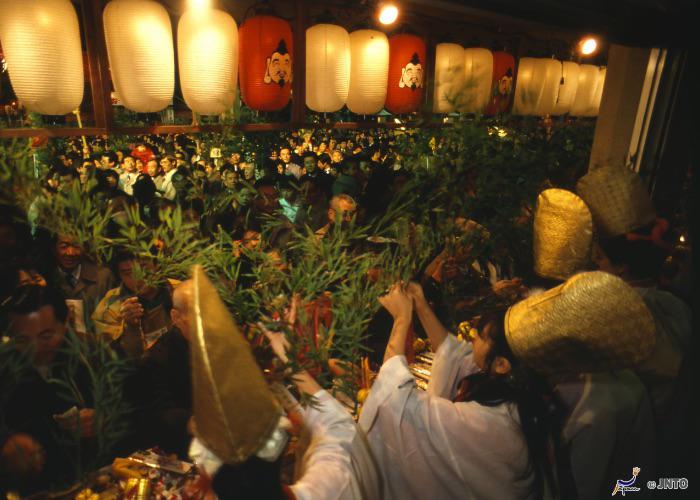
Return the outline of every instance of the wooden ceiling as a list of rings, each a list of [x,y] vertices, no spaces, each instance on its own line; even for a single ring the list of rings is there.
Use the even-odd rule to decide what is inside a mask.
[[[457,40],[463,35],[480,37],[480,27],[489,32],[503,33],[504,37],[514,34],[539,39],[575,40],[585,34],[597,34],[610,42],[639,46],[686,45],[690,34],[690,21],[700,18],[693,13],[697,0],[395,0],[401,7],[403,24],[418,32],[431,31]],[[309,20],[324,13],[329,13],[340,23],[349,28],[373,21],[372,17],[379,0],[304,0]],[[231,13],[240,25],[249,7],[263,2],[252,0],[212,0],[213,4]],[[273,0],[269,2],[281,17],[294,18],[294,0]],[[161,0],[176,17],[186,8],[187,0]]]

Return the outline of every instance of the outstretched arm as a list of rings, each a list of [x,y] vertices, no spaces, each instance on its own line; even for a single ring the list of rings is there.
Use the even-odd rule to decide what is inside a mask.
[[[449,333],[437,317],[425,298],[421,285],[412,281],[407,288],[407,292],[413,300],[416,313],[430,341],[433,351],[437,351]]]

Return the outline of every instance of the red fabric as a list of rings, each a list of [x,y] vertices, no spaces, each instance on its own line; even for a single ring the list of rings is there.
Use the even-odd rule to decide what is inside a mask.
[[[408,34],[400,34],[391,37],[389,41],[390,53],[387,94],[385,106],[388,111],[395,114],[401,114],[414,112],[418,110],[423,100],[425,86],[426,44],[420,37]],[[413,87],[400,85],[404,68],[413,60],[415,53],[423,71],[420,86]]]
[[[499,113],[507,113],[511,109],[514,90],[515,62],[514,57],[510,54],[501,51],[497,51],[492,53],[494,62],[493,67],[492,89],[490,99],[484,114],[492,116]],[[503,79],[504,84],[509,83],[509,89],[504,93],[504,89],[501,84]]]
[[[260,111],[274,111],[283,109],[290,100],[292,85],[293,50],[292,30],[288,22],[278,17],[262,15],[253,17],[244,22],[239,31],[239,76],[241,96],[243,101],[249,108]],[[278,50],[282,41],[290,57],[289,73],[281,87],[277,81],[265,81],[268,71],[268,61]]]
[[[140,159],[142,161],[143,165],[142,173],[147,173],[146,165],[148,161],[156,158],[152,150],[147,146],[146,146],[145,150],[140,152],[138,148],[134,148],[131,152],[130,155],[136,159]]]
[[[311,349],[319,349],[319,336],[322,326],[327,336],[331,327],[333,318],[331,298],[325,294],[303,306],[305,311],[305,325],[298,318],[294,329],[297,336],[302,337],[307,337],[306,343],[300,351],[298,361],[304,365],[307,361],[307,355]],[[318,376],[322,370],[322,366],[311,366],[306,368],[313,377]]]

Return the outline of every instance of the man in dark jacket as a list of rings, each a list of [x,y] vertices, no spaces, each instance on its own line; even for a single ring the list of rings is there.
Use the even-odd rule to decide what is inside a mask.
[[[49,287],[31,285],[18,288],[9,300],[7,318],[10,338],[17,347],[17,351],[9,351],[3,354],[14,358],[0,361],[5,366],[13,361],[22,352],[29,356],[28,365],[21,375],[11,386],[5,387],[8,381],[3,379],[3,406],[0,417],[5,431],[15,436],[22,435],[31,439],[43,450],[45,461],[38,476],[29,478],[13,478],[18,487],[28,492],[67,485],[75,479],[71,456],[75,450],[75,446],[86,446],[88,440],[94,436],[94,411],[90,384],[85,367],[66,350],[69,341],[66,337],[68,312],[64,299],[58,291]],[[12,470],[14,464],[3,464],[3,468]]]

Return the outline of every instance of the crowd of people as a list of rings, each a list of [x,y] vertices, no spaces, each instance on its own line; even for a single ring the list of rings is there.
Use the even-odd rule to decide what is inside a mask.
[[[304,408],[268,387],[259,369],[251,365],[248,345],[200,270],[189,280],[147,284],[134,267],[149,265],[131,252],[116,248],[108,267],[93,262],[76,239],[41,226],[32,213],[5,206],[1,216],[3,363],[7,368],[25,352],[32,367],[14,381],[8,368],[3,371],[0,430],[0,489],[25,493],[46,490],[66,482],[76,449],[65,446],[66,437],[78,434],[79,448],[93,448],[101,430],[88,368],[77,364],[67,344],[102,342],[132,369],[123,378],[123,395],[129,406],[128,431],[112,448],[113,457],[154,446],[185,460],[194,459],[219,498],[597,498],[608,495],[638,467],[646,479],[682,470],[689,391],[690,310],[681,298],[659,288],[660,271],[670,251],[665,220],[637,212],[618,230],[607,232],[606,217],[619,222],[619,214],[606,214],[595,195],[543,191],[534,210],[535,271],[526,280],[470,258],[467,242],[461,254],[466,266],[455,266],[452,254],[442,251],[410,281],[397,283],[378,299],[389,322],[388,336],[374,335],[372,321],[367,333],[378,373],[357,422],[307,370],[292,378],[297,393],[315,396],[317,403]],[[93,150],[74,141],[53,160],[42,184],[43,196],[51,197],[77,182],[85,187],[86,195],[107,204],[114,211],[132,205],[155,224],[161,209],[178,205],[206,236],[223,230],[243,247],[284,252],[294,231],[308,228],[320,241],[356,222],[380,216],[410,178],[390,135],[354,132],[343,138],[294,132],[259,161],[249,151],[208,149],[193,136],[145,137],[126,150],[106,150],[98,141]],[[550,318],[574,318],[569,332],[582,334],[571,359],[593,359],[588,370],[573,360],[568,371],[546,369],[549,359],[533,359],[514,342],[519,323],[513,305],[524,303],[535,316],[538,293],[551,298],[577,287],[577,277],[591,283],[584,296],[556,306],[561,312],[538,318],[544,331],[558,331]],[[471,279],[475,271],[484,277],[495,306],[472,321],[463,338],[448,330],[440,295],[445,283]],[[428,391],[419,390],[409,366],[413,331],[426,339],[434,355]],[[588,343],[590,324],[574,314],[588,300],[607,324],[603,325],[622,347]],[[625,335],[642,334],[636,302],[619,303],[596,298],[599,290],[620,296],[632,289],[650,316],[649,338],[625,344]],[[281,457],[287,432],[304,435],[291,485],[281,484]],[[277,359],[286,363],[290,344],[283,334],[260,324]],[[463,215],[454,224],[466,237],[482,226]],[[287,320],[294,325],[295,299],[289,298],[289,307]],[[71,391],[56,381],[70,371]],[[604,350],[634,353],[635,363],[625,354],[605,356]],[[549,223],[556,226],[558,237],[546,237]],[[635,180],[623,175],[620,184],[634,185]],[[558,339],[564,357],[571,346]],[[262,229],[271,220],[277,221],[270,233]],[[242,378],[241,388],[223,381]]]

